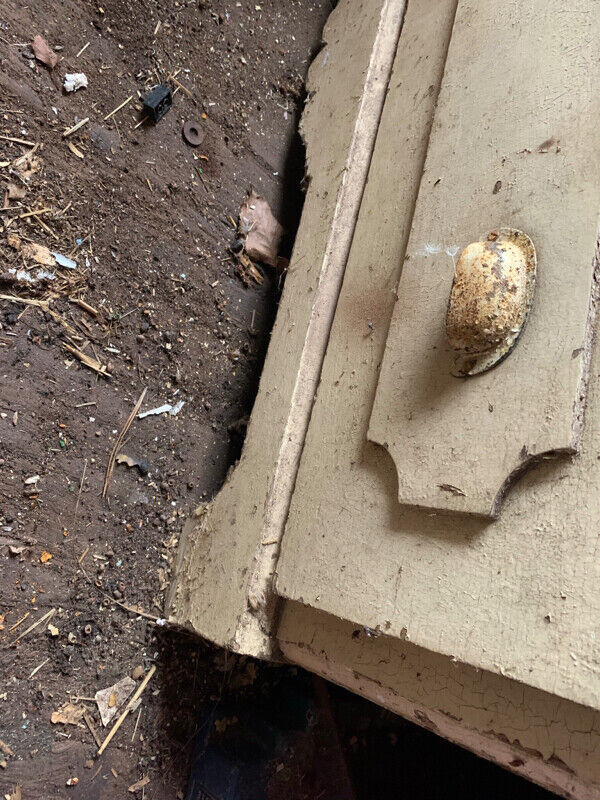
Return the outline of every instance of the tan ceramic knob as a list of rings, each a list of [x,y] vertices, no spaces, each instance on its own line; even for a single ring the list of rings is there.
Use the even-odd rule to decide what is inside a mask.
[[[456,264],[446,319],[446,331],[451,347],[458,352],[453,374],[464,376],[481,373],[496,365],[507,356],[514,347],[524,327],[532,303],[536,272],[536,253],[531,239],[521,231],[505,228],[491,233],[486,240],[471,243],[462,252]]]

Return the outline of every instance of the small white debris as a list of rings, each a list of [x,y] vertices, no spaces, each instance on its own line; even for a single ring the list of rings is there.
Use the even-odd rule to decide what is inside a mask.
[[[169,411],[170,416],[175,416],[180,412],[184,405],[185,401],[181,400],[178,403],[173,406],[172,407]]]
[[[81,88],[87,88],[88,84],[87,76],[83,73],[69,73],[65,75],[64,82],[64,87],[67,92],[74,92]]]
[[[138,418],[141,419],[153,415],[158,415],[167,413],[171,416],[176,416],[180,412],[186,402],[181,400],[174,405],[167,403],[160,406],[145,411],[138,414]]]
[[[35,275],[23,269],[16,270],[15,268],[9,268],[8,273],[14,276],[17,281],[24,281],[30,284],[33,284],[40,280],[55,280],[56,276],[52,273],[42,269],[38,270]]]
[[[142,412],[138,413],[138,418],[142,419],[148,416],[155,415],[159,415],[171,411],[172,405],[168,403],[161,406]]]
[[[32,476],[25,479],[24,482],[25,485],[36,485],[40,478],[40,475],[37,475],[37,474]]]
[[[56,260],[59,266],[69,269],[77,269],[77,263],[71,259],[60,254],[61,253],[53,252],[52,254]]]
[[[115,684],[97,692],[94,696],[99,710],[103,726],[106,727],[117,713],[119,709],[123,706],[136,687],[135,681],[128,676],[115,683]]]
[[[36,276],[38,280],[42,280],[44,279],[51,280],[55,280],[56,277],[55,274],[42,269],[41,269],[37,271]]]
[[[9,268],[8,273],[15,276],[16,280],[20,281],[24,281],[30,283],[35,283],[35,278],[31,275],[27,271],[22,269],[18,270],[14,268]]]

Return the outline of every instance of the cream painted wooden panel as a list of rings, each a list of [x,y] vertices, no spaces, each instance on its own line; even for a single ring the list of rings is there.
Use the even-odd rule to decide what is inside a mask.
[[[296,468],[318,378],[319,369],[358,210],[404,12],[405,0],[340,0],[324,31],[325,45],[311,67],[308,82],[309,100],[301,124],[307,147],[307,172],[310,184],[286,282],[242,456],[219,495],[205,508],[199,508],[184,529],[166,612],[169,622],[186,628],[231,649],[266,658],[278,656],[272,630],[279,600],[272,591],[272,577]]]
[[[545,464],[521,480],[508,495],[500,520],[492,524],[460,514],[434,514],[398,505],[396,469],[386,452],[365,439],[408,234],[413,194],[406,176],[419,149],[415,131],[424,121],[418,116],[431,97],[427,86],[419,83],[424,65],[430,65],[440,47],[430,44],[445,24],[451,3],[410,3],[338,306],[284,536],[276,587],[283,596],[452,658],[594,708],[600,708],[600,566],[598,538],[600,527],[600,399],[598,395],[599,358],[594,355],[586,426],[580,456],[571,462]],[[505,8],[503,22],[518,30],[527,22],[523,47],[554,47],[557,36],[565,46],[572,75],[573,101],[586,86],[589,103],[579,124],[588,126],[590,115],[600,120],[599,94],[591,85],[599,65],[593,34],[600,19],[585,3],[530,2],[522,4],[462,1],[462,27],[483,18],[490,8]],[[576,169],[585,193],[591,192],[588,177],[597,162],[583,158]],[[586,231],[573,219],[573,245],[595,238],[595,220]],[[434,136],[447,135],[458,148],[456,132],[435,128]],[[424,172],[422,185],[432,185],[440,175]],[[552,12],[556,27],[549,34],[545,15]],[[550,119],[556,98],[542,112]],[[558,215],[571,207],[557,204]],[[490,190],[489,203],[498,201]]]
[[[283,653],[290,660],[356,692],[430,730],[498,764],[563,796],[580,800],[600,800],[600,713],[501,676],[472,668],[408,643],[384,636],[370,637],[363,628],[290,601],[285,606],[278,633]]]
[[[597,133],[600,122],[600,64],[594,44],[600,35],[600,11],[586,0],[530,0],[519,4],[518,14],[512,1],[480,2],[460,1],[417,205],[368,433],[369,439],[386,447],[397,465],[399,502],[410,505],[496,516],[505,493],[507,480],[545,453],[574,451],[579,443],[581,414],[589,363],[586,330],[594,268],[598,212],[600,208],[600,144]],[[456,356],[445,335],[445,318],[457,255],[468,245],[503,226],[524,230],[534,242],[539,259],[533,309],[516,349],[497,368],[466,380],[451,375]]]

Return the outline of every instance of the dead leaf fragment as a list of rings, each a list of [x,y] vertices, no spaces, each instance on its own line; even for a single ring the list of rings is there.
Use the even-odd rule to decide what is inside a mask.
[[[34,37],[32,44],[32,48],[36,59],[47,66],[52,70],[58,62],[58,57],[50,47],[44,38],[39,34]]]
[[[130,793],[134,793],[138,791],[147,785],[150,781],[149,776],[145,776],[127,788]]]
[[[284,232],[283,228],[273,215],[267,201],[252,190],[240,209],[238,230],[241,237],[245,236],[245,251],[250,258],[264,263],[272,267],[276,268],[279,249]]]
[[[78,725],[82,718],[85,712],[84,708],[69,702],[66,702],[56,711],[51,714],[51,722],[54,724],[65,724]]]
[[[0,749],[5,755],[10,756],[14,756],[14,752],[10,746],[6,744],[3,740],[0,739]]]
[[[8,236],[7,239],[8,245],[16,250],[20,250],[21,246],[21,240],[18,235],[13,233]]]
[[[22,800],[22,794],[21,787],[20,785],[16,785],[14,789],[10,795],[6,795],[6,797],[10,800]]]
[[[55,626],[51,624],[48,625],[48,630],[51,636],[55,637],[59,635],[59,629]]]
[[[6,187],[9,200],[20,200],[24,198],[26,194],[26,188],[22,186],[18,186],[10,181]]]
[[[116,456],[116,462],[119,464],[126,464],[129,468],[137,467],[142,475],[147,475],[150,470],[150,466],[148,462],[129,456],[123,453],[121,453]]]
[[[122,707],[136,687],[136,683],[131,677],[127,676],[111,686],[97,692],[94,697],[96,701],[100,714],[103,726],[106,727],[114,717],[119,709]]]
[[[42,563],[46,563],[52,559],[53,555],[47,551],[43,551],[40,557],[40,562]]]

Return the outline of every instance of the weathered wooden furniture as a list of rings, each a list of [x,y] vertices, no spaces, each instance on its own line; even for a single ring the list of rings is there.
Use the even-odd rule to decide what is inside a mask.
[[[327,677],[565,796],[600,799],[600,556],[600,409],[597,348],[593,347],[597,269],[597,220],[600,207],[600,102],[599,15],[582,0],[476,0],[339,0],[308,78],[311,95],[303,120],[310,180],[305,207],[242,458],[215,501],[187,524],[169,602],[169,619],[229,648],[265,658],[282,656]],[[456,259],[466,246],[505,226],[529,235],[537,253],[536,290],[527,323],[512,353],[492,370],[468,378],[453,375],[453,351],[444,330]]]

